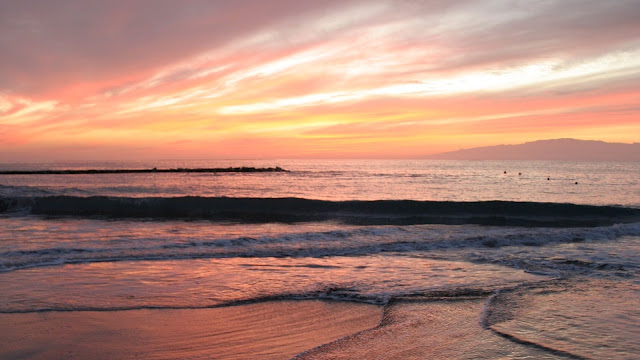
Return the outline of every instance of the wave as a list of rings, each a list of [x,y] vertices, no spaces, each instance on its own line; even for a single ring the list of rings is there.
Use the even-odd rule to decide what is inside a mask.
[[[479,263],[494,263],[531,272],[555,276],[560,272],[578,273],[607,272],[625,273],[629,271],[636,271],[637,265],[615,257],[574,258],[570,255],[537,258],[529,254],[523,254],[520,247],[535,248],[534,253],[543,253],[545,245],[562,244],[604,242],[627,236],[640,236],[640,222],[594,228],[511,228],[499,227],[480,229],[476,227],[460,227],[450,228],[426,226],[403,227],[398,226],[365,227],[356,229],[313,232],[286,233],[277,235],[224,237],[220,238],[193,238],[184,242],[170,237],[159,236],[152,242],[123,241],[120,245],[99,247],[96,243],[75,243],[70,246],[64,246],[28,249],[18,249],[0,252],[0,273],[30,268],[87,263],[130,261],[147,261],[238,258],[318,258],[341,256],[364,256],[391,253],[418,254]]]
[[[399,293],[368,293],[359,288],[330,283],[306,290],[241,297],[234,299],[220,299],[210,298],[201,302],[191,303],[161,304],[146,304],[142,302],[132,302],[124,304],[101,304],[85,305],[77,303],[37,305],[32,307],[27,306],[23,303],[0,307],[0,314],[47,312],[98,311],[114,311],[162,309],[197,309],[214,308],[252,304],[272,301],[295,300],[326,300],[354,302],[385,306],[394,304],[396,302],[418,302],[440,300],[465,300],[486,298],[499,291],[510,291],[523,285],[530,285],[543,284],[550,280],[544,279],[536,279],[517,284],[511,282],[470,286],[466,285],[440,288],[427,288],[422,290],[406,291]]]
[[[23,197],[38,196],[42,197],[47,196],[52,196],[56,194],[51,190],[39,187],[22,185],[16,186],[6,185],[0,184],[0,194],[1,198]]]
[[[530,202],[494,201],[460,202],[442,201],[386,200],[362,201],[333,201],[296,198],[243,198],[221,197],[153,197],[141,198],[94,196],[88,197],[62,196],[18,197],[0,197],[0,213],[9,214],[13,213],[58,216],[125,218],[186,219],[205,219],[223,221],[259,222],[294,222],[334,220],[349,224],[368,225],[457,224],[475,224],[484,225],[560,227],[599,226],[640,221],[640,209],[623,207]]]

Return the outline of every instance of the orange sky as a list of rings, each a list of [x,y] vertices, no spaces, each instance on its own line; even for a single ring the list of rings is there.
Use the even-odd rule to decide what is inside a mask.
[[[0,2],[0,162],[97,159],[360,157],[382,158],[416,157],[463,148],[567,137],[631,143],[640,141],[640,1],[419,1],[303,1],[299,0],[249,1],[24,1]]]

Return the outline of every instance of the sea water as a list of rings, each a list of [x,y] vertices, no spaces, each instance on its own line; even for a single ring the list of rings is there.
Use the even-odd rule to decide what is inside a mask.
[[[240,166],[281,167],[289,172],[267,173],[164,173],[48,175],[0,175],[0,313],[158,308],[202,308],[276,299],[332,299],[385,305],[395,299],[469,296],[480,295],[489,298],[476,325],[551,357],[640,358],[640,209],[640,164],[626,162],[465,161],[331,160],[97,162],[42,164],[1,164],[0,170],[199,168]]]

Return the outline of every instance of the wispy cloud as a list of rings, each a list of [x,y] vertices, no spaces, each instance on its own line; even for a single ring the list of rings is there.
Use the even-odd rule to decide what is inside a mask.
[[[0,126],[4,126],[2,148],[14,137],[12,152],[20,148],[38,155],[33,144],[60,144],[71,141],[78,146],[132,147],[141,142],[151,144],[171,139],[170,152],[203,156],[197,148],[219,144],[243,144],[242,156],[248,156],[247,143],[271,144],[279,157],[294,149],[265,140],[270,136],[280,144],[308,147],[297,154],[369,153],[380,143],[397,144],[402,137],[414,139],[413,148],[425,153],[466,146],[490,144],[502,140],[509,131],[514,138],[596,133],[585,128],[598,128],[601,139],[636,141],[639,127],[628,120],[638,115],[635,83],[640,80],[640,0],[601,1],[517,2],[502,0],[444,2],[344,1],[311,2],[290,0],[258,1],[175,1],[51,2],[27,1],[3,3],[0,20]],[[162,147],[146,146],[164,156]],[[224,155],[233,156],[233,146]],[[255,154],[265,153],[256,146]]]

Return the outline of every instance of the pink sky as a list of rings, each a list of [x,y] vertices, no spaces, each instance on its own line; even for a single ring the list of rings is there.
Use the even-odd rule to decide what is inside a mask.
[[[314,1],[292,0],[256,1],[10,1],[0,1],[0,162],[31,161],[175,158],[416,157],[463,148],[566,137],[630,143],[640,139],[640,0],[484,1]]]

